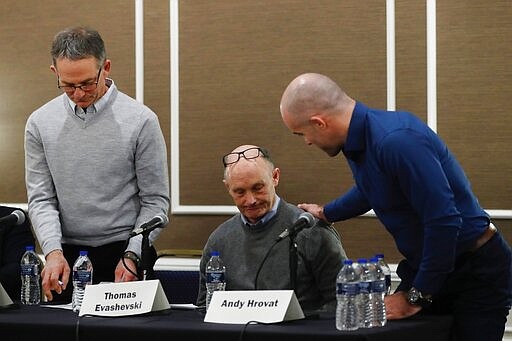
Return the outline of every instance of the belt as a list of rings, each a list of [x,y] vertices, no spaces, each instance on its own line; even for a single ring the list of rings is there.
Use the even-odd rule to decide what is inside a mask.
[[[492,224],[494,223],[490,223],[488,227],[480,236],[475,242],[473,246],[471,247],[469,251],[473,252],[477,250],[489,241],[494,235],[497,231],[497,228]]]

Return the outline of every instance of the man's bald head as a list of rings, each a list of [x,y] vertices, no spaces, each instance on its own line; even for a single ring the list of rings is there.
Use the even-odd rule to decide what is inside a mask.
[[[315,145],[331,156],[337,155],[341,150],[346,140],[353,110],[356,102],[351,98],[329,77],[316,73],[305,73],[292,80],[284,92],[281,100],[280,109],[283,122],[292,133],[302,137],[307,145]]]
[[[321,113],[328,114],[342,111],[343,106],[351,100],[340,87],[332,80],[328,77],[324,75],[316,73],[306,73],[300,75],[290,82],[283,94],[280,107],[282,115],[287,114],[294,116],[295,119],[299,118],[306,119],[315,114]]]

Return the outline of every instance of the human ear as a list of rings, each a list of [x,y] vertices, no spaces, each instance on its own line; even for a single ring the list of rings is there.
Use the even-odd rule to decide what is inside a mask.
[[[327,125],[327,123],[325,119],[320,116],[311,116],[309,120],[312,125],[318,128],[325,128]]]

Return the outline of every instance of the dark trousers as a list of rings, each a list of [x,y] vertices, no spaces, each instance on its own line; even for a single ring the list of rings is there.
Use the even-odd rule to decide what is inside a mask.
[[[96,247],[94,247],[79,245],[63,244],[62,246],[64,255],[71,269],[71,273],[67,287],[62,293],[61,295],[55,294],[53,302],[66,303],[70,303],[73,289],[72,278],[72,268],[75,261],[78,257],[81,250],[88,251],[88,255],[93,265],[93,284],[97,284],[101,282],[114,282],[115,278],[115,270],[117,265],[124,253],[126,245],[125,241],[120,241]],[[152,266],[156,260],[156,250],[151,245],[149,258]]]
[[[435,296],[430,311],[439,314],[452,314],[454,318],[454,330],[457,341],[473,341],[490,340],[502,341],[504,330],[512,299],[512,256],[510,247],[498,232],[484,245],[474,252],[469,252],[458,257],[455,266],[454,272],[450,274],[445,285],[439,294]]]

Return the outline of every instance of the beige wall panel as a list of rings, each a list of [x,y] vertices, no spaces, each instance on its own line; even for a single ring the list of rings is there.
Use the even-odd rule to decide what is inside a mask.
[[[232,203],[222,183],[222,155],[241,143],[261,144],[268,148],[281,171],[280,194],[291,203],[308,202],[325,203],[352,186],[351,174],[342,156],[331,158],[315,147],[309,147],[299,138],[289,133],[281,121],[278,107],[281,94],[288,82],[299,73],[312,71],[324,73],[341,83],[349,94],[373,107],[386,108],[386,21],[384,1],[331,0],[309,1],[290,0],[232,1],[179,1],[180,58],[180,204],[185,205],[228,205]],[[511,163],[508,157],[512,144],[509,132],[512,120],[506,111],[512,71],[510,64],[511,6],[509,1],[497,1],[492,7],[476,1],[451,0],[437,3],[438,43],[438,131],[462,162],[485,208],[512,209]],[[26,202],[24,178],[23,132],[26,119],[33,110],[58,94],[48,52],[53,34],[65,27],[77,24],[88,25],[98,29],[105,40],[109,57],[114,62],[111,75],[120,89],[131,96],[135,96],[135,1],[117,0],[97,0],[71,4],[63,0],[47,2],[24,0],[4,0],[0,18],[0,39],[5,46],[0,52],[0,155],[0,202]],[[409,110],[426,120],[426,58],[425,3],[396,0],[397,108]],[[144,102],[158,114],[169,151],[170,135],[169,0],[144,1]],[[400,260],[392,239],[377,219],[359,218],[336,224],[348,254],[355,258],[383,251],[391,262]],[[229,216],[198,215],[173,215],[170,223],[157,242],[157,248],[202,248],[210,232]],[[508,220],[497,222],[507,239],[512,241],[512,223]],[[35,29],[27,29],[28,22],[37,24]]]
[[[424,1],[397,0],[395,6],[395,45],[396,63],[395,67],[396,71],[396,109],[408,111],[412,112],[419,117],[425,122],[427,122],[427,111],[426,102],[427,96],[426,51],[426,5]]]
[[[154,111],[158,115],[161,128],[167,144],[168,152],[170,149],[170,62],[169,58],[170,54],[169,17],[169,0],[153,0],[144,2],[144,103]]]
[[[108,55],[113,62],[111,75],[121,90],[134,95],[134,7],[132,2],[123,0],[75,2],[71,3],[65,0],[51,1],[3,0],[0,15],[0,37],[3,47],[0,51],[0,123],[0,195],[0,202],[27,202],[24,178],[24,160],[23,137],[25,122],[32,111],[60,93],[56,87],[56,78],[49,68],[51,61],[49,51],[54,34],[67,26],[78,25],[88,25],[99,30],[105,41]]]
[[[472,183],[473,188],[484,208],[512,209],[512,136],[511,132],[512,120],[510,109],[512,86],[512,47],[511,43],[512,31],[512,4],[509,0],[495,1],[491,3],[478,1],[453,0],[437,2],[437,31],[438,45],[437,49],[438,93],[438,131],[463,165]]]
[[[185,205],[231,205],[232,201],[222,183],[222,156],[240,144],[250,143],[267,146],[281,172],[281,181],[277,191],[286,200],[293,203],[307,201],[324,203],[348,189],[352,183],[350,172],[342,157],[331,159],[315,147],[309,147],[286,129],[280,118],[279,103],[282,92],[291,79],[302,72],[319,72],[327,74],[345,86],[350,94],[371,105],[386,106],[385,3],[373,1],[362,6],[359,1],[262,1],[183,1],[179,3],[180,25],[180,204]],[[174,248],[181,243],[201,248],[212,229],[227,217],[176,217],[172,227],[175,234],[165,232],[158,244]],[[361,229],[361,234],[373,233],[369,230]]]
[[[319,1],[308,3],[293,1],[270,1],[208,1],[180,2],[180,149],[181,203],[187,205],[228,204],[232,203],[221,182],[222,170],[221,157],[239,144],[250,143],[265,145],[271,152],[276,162],[283,170],[283,196],[292,202],[305,200],[326,201],[338,194],[351,178],[342,158],[331,160],[320,150],[305,145],[303,141],[290,133],[282,123],[279,111],[279,103],[282,92],[289,81],[298,74],[309,71],[324,72],[345,85],[348,92],[370,103],[385,105],[385,62],[385,8],[383,3],[375,1],[363,11],[358,1]],[[333,181],[318,181],[326,178]]]

